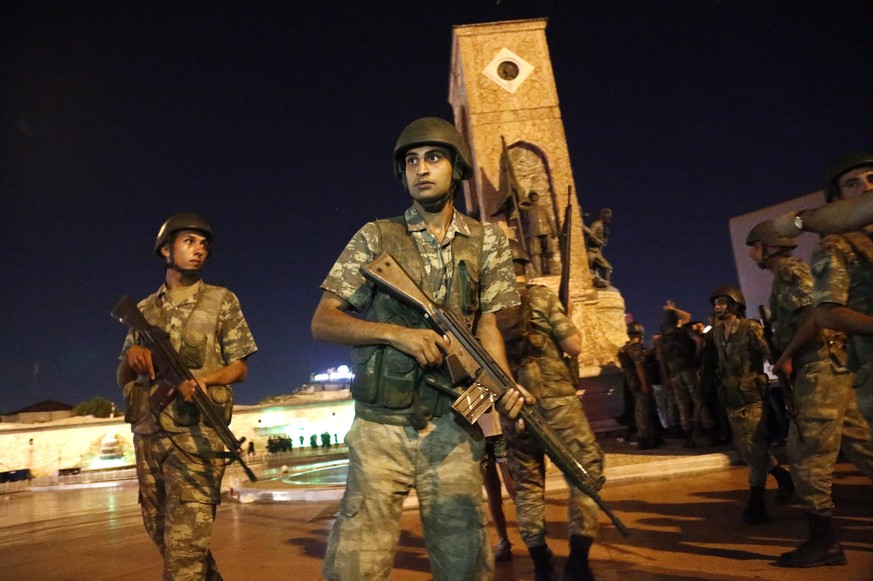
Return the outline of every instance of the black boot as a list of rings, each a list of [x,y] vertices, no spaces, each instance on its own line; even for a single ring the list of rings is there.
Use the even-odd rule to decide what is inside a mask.
[[[769,521],[764,500],[764,486],[754,486],[750,488],[750,494],[748,506],[744,509],[742,518],[744,522],[752,525],[765,523]]]
[[[775,498],[775,502],[779,504],[784,504],[789,502],[794,494],[795,488],[790,472],[778,465],[771,469],[769,473],[776,479],[778,486],[778,491]]]
[[[594,581],[594,577],[589,567],[589,552],[594,538],[581,535],[571,535],[569,540],[570,552],[566,562],[562,579],[564,581]]]
[[[832,520],[830,516],[820,516],[807,512],[806,516],[810,526],[810,534],[807,540],[797,548],[781,555],[774,564],[781,567],[804,568],[831,565],[845,565],[847,561],[844,552],[833,531]]]
[[[546,544],[534,547],[529,547],[528,550],[535,567],[535,581],[551,581],[553,572],[552,553]]]

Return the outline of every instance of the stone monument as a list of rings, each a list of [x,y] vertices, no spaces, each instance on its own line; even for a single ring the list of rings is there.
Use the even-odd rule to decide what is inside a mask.
[[[583,351],[579,358],[581,381],[586,390],[616,390],[617,351],[627,341],[624,300],[616,288],[595,288],[589,269],[583,233],[582,215],[573,176],[545,32],[547,22],[545,18],[454,26],[453,33],[449,97],[456,125],[469,144],[476,173],[465,185],[466,210],[473,216],[499,224],[509,236],[527,245],[539,257],[532,281],[558,291],[563,264],[566,259],[558,250],[561,241],[540,234],[530,223],[531,198],[539,207],[537,214],[541,223],[550,222],[560,229],[569,210],[571,219],[569,263],[569,311],[582,335]],[[622,409],[601,410],[604,419],[621,415]],[[586,400],[590,415],[599,415]]]

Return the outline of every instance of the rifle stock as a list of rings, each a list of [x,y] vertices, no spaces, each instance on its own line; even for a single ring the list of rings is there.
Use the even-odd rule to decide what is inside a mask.
[[[389,253],[384,252],[371,263],[361,268],[362,274],[385,292],[417,310],[432,329],[448,339],[450,347],[444,358],[444,371],[453,385],[465,388],[451,407],[471,424],[478,420],[506,390],[515,388],[515,382],[486,351],[457,314],[433,303]],[[605,482],[604,476],[594,477],[572,453],[535,407],[525,404],[520,414],[529,430],[542,445],[546,453],[574,486],[593,499],[623,535],[628,536],[630,531],[604,504],[598,492]]]
[[[800,425],[797,420],[798,412],[794,395],[794,382],[788,374],[783,371],[774,369],[774,372],[779,380],[783,388],[786,411],[789,417],[794,423],[797,430],[799,442],[804,442],[804,436]],[[767,343],[774,361],[780,357],[781,352],[775,344],[772,326],[767,310],[763,305],[759,305],[759,311],[763,328],[764,337]]]
[[[166,333],[161,329],[148,323],[132,298],[125,294],[111,312],[112,317],[140,333],[151,351],[159,385],[150,396],[152,410],[157,415],[176,397],[179,384],[187,380],[196,380],[170,342]],[[214,429],[227,449],[232,459],[238,462],[251,482],[257,479],[240,455],[245,438],[238,440],[225,423],[221,413],[208,395],[198,387],[194,392],[193,402],[209,426]]]

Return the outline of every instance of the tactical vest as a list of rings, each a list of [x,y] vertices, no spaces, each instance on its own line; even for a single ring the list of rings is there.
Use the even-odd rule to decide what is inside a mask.
[[[428,418],[449,413],[453,399],[429,386],[428,382],[448,386],[447,378],[438,370],[423,371],[416,359],[388,345],[370,345],[352,349],[354,376],[351,387],[352,396],[360,405],[355,406],[357,415],[365,419],[382,423],[410,424],[422,428]],[[484,234],[483,224],[459,214],[455,214],[469,226],[470,236],[456,234],[451,241],[453,264],[453,274],[444,307],[448,307],[462,318],[468,328],[472,333],[479,311],[479,280]],[[380,248],[376,253],[389,252],[430,299],[423,262],[415,241],[403,217],[375,221],[380,234]],[[374,286],[372,299],[365,315],[368,321],[389,323],[411,328],[428,328],[427,324],[419,313]]]
[[[188,368],[197,375],[213,372],[225,366],[221,351],[221,346],[216,340],[219,324],[220,307],[228,291],[226,288],[205,284],[196,297],[196,304],[178,334],[170,334],[170,341]],[[177,395],[157,417],[162,429],[171,432],[187,431],[191,426],[203,422],[195,405],[185,402],[183,398]],[[230,386],[210,385],[207,390],[213,401],[221,408],[226,424],[230,422],[233,405],[233,394]],[[163,319],[158,294],[155,293],[146,298],[140,305],[143,315],[149,323],[163,329],[167,327]]]

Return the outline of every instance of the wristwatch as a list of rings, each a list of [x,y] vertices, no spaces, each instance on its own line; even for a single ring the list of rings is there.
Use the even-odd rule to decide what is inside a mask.
[[[794,226],[800,231],[804,231],[804,222],[802,216],[798,214],[794,216],[793,222]]]

